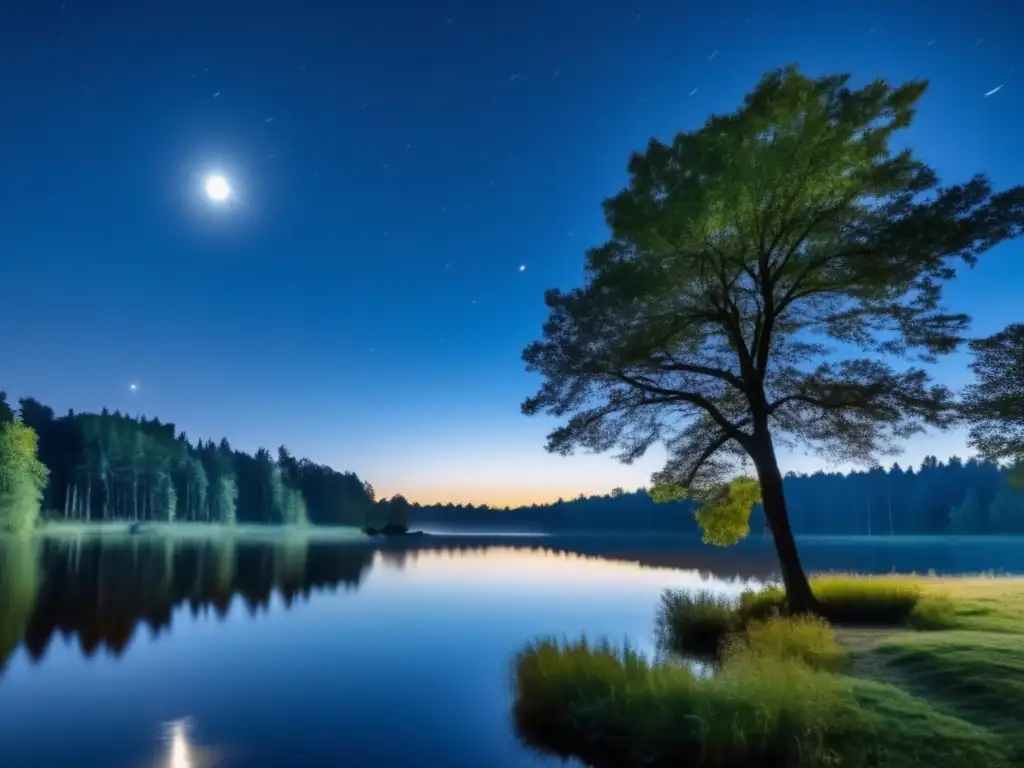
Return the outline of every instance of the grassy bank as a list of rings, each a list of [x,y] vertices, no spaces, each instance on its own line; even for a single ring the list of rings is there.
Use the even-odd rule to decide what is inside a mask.
[[[238,540],[267,541],[294,540],[327,541],[363,541],[369,538],[358,528],[348,527],[298,526],[241,524],[227,525],[190,522],[162,523],[143,523],[137,533],[131,533],[131,522],[49,522],[34,530],[35,536],[71,539],[87,537],[154,537],[193,540],[202,540],[225,537]]]
[[[714,654],[717,672],[709,676],[696,676],[689,665],[671,661],[651,663],[633,653],[598,644],[540,641],[523,650],[516,663],[516,719],[526,740],[561,755],[575,755],[596,766],[841,766],[930,766],[934,768],[993,768],[1024,764],[1024,739],[1017,733],[1024,718],[1024,580],[999,579],[867,578],[830,575],[814,582],[829,621],[780,615],[779,593],[770,589],[746,596],[736,605],[708,595],[665,595],[658,626],[663,640],[678,649]]]

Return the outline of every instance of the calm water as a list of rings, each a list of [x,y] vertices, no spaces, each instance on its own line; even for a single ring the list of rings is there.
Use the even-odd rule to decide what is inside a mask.
[[[171,767],[332,765],[552,766],[560,764],[519,744],[510,720],[510,664],[514,652],[536,635],[605,635],[653,651],[653,614],[663,588],[709,588],[736,594],[748,580],[770,578],[774,563],[769,549],[758,543],[721,551],[655,535],[458,541],[435,539],[412,550],[382,550],[355,544],[191,544],[135,539],[99,542],[0,542],[0,763],[6,768],[46,766],[164,766]],[[803,547],[809,568],[965,572],[1021,568],[1022,540],[994,541],[907,540],[901,543],[809,542]]]

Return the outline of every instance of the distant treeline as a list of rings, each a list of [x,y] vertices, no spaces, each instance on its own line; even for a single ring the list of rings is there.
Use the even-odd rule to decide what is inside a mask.
[[[838,535],[892,535],[1024,533],[1024,492],[1010,486],[1009,473],[994,464],[952,457],[946,464],[929,455],[917,470],[895,464],[888,470],[877,468],[867,472],[790,474],[783,480],[792,527],[797,534]],[[534,505],[505,510],[469,505],[411,506],[410,526],[431,528],[464,527],[491,530],[575,531],[598,530],[667,530],[700,534],[690,501],[656,504],[643,488],[629,493],[616,488],[610,495],[561,500],[551,505]],[[759,506],[754,507],[750,524],[755,534],[765,531],[765,520]]]
[[[52,409],[31,398],[20,399],[16,413],[0,391],[0,427],[16,419],[38,438],[38,458],[46,470],[40,500],[43,519],[87,521],[190,521],[234,523],[400,526],[538,532],[659,530],[699,534],[692,502],[655,503],[643,488],[629,493],[617,488],[607,495],[513,508],[466,505],[410,505],[401,495],[378,500],[372,487],[353,474],[293,457],[283,445],[274,456],[262,447],[252,455],[233,449],[226,439],[193,442],[172,423],[108,412],[55,415]],[[853,473],[788,474],[783,483],[793,529],[797,534],[878,535],[1024,533],[1024,492],[1011,487],[1008,473],[991,463],[951,458],[946,464],[928,456],[919,469],[893,467]],[[25,528],[13,518],[40,504],[21,503],[14,492],[0,492],[0,527]],[[756,506],[751,517],[751,532],[765,532],[764,515]],[[20,440],[0,442],[0,453],[19,450]],[[17,464],[16,458],[0,456],[0,467]]]
[[[0,496],[0,524],[7,518],[7,528],[25,529],[36,521],[22,519],[41,512],[43,519],[90,521],[200,521],[225,523],[304,524],[363,526],[383,516],[388,521],[390,509],[382,513],[372,488],[350,472],[339,472],[306,459],[295,459],[283,445],[274,456],[262,447],[252,455],[232,448],[228,441],[192,441],[172,423],[108,412],[54,414],[54,410],[31,398],[22,398],[15,413],[0,391],[0,427],[11,427],[5,434],[15,436],[0,445],[0,465],[15,474],[27,458],[16,455],[32,437],[25,428],[33,430],[38,440],[37,457],[46,470],[39,501],[23,498],[33,491],[29,483],[16,484],[16,492]]]

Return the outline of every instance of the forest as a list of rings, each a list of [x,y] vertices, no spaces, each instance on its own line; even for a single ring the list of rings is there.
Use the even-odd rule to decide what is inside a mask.
[[[41,514],[42,520],[195,522],[365,526],[382,518],[390,522],[393,508],[400,513],[405,499],[376,500],[373,488],[353,474],[295,457],[282,445],[275,455],[261,447],[253,455],[233,449],[227,439],[192,441],[172,423],[106,411],[55,416],[53,409],[31,398],[20,398],[16,413],[0,391],[0,527],[17,530],[33,527]]]
[[[232,448],[227,439],[192,441],[171,423],[113,412],[54,414],[54,410],[31,398],[20,398],[16,412],[0,391],[0,484],[0,527],[25,530],[42,521],[174,521],[341,526],[410,525],[415,528],[449,527],[512,531],[666,531],[700,534],[692,500],[656,503],[644,488],[515,508],[466,505],[412,505],[399,495],[377,500],[373,487],[353,474],[295,457],[282,445],[275,454],[261,447],[252,455]],[[920,535],[1024,533],[1024,492],[1010,483],[1010,472],[990,462],[953,457],[944,463],[930,455],[919,468],[894,466],[849,473],[787,474],[784,485],[793,531],[799,535]],[[749,524],[754,534],[765,531],[763,511],[755,505]],[[20,485],[3,478],[23,475]]]
[[[918,469],[893,464],[888,470],[878,467],[865,472],[804,474],[790,473],[783,480],[792,530],[799,535],[943,535],[1024,533],[1024,491],[1010,482],[1011,473],[993,463],[971,459],[965,462],[954,456],[944,463],[929,455]],[[411,507],[410,518],[412,526],[442,526],[534,531],[631,530],[669,530],[698,534],[701,530],[694,516],[695,505],[691,500],[657,504],[644,489],[628,492],[616,488],[609,495],[560,500],[551,505],[534,505],[510,510],[454,505]],[[751,515],[750,528],[756,533],[765,531],[764,513],[758,504]]]

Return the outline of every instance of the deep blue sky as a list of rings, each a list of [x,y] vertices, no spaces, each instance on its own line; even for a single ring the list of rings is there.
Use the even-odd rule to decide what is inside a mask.
[[[550,422],[520,416],[519,404],[537,385],[522,369],[520,349],[540,333],[543,289],[579,281],[584,248],[605,238],[600,201],[624,185],[627,156],[650,138],[697,127],[712,112],[732,111],[765,70],[795,62],[810,74],[850,71],[859,83],[880,75],[896,81],[923,76],[932,83],[907,141],[951,183],[985,171],[999,188],[1024,179],[1021,22],[1013,2],[704,3],[656,2],[258,2],[20,2],[6,2],[0,32],[0,287],[0,384],[16,397],[31,394],[61,411],[118,408],[172,420],[194,438],[227,436],[236,447],[277,446],[359,474],[387,494],[401,491],[418,500],[529,501],[644,484],[661,455],[627,468],[605,457],[558,458],[541,449]],[[1024,245],[1001,246],[948,291],[951,306],[974,315],[978,334],[1024,319]],[[210,172],[223,172],[238,193],[230,205],[215,207],[202,197],[202,179]],[[961,435],[912,442],[904,460],[964,451]],[[965,357],[940,365],[937,376],[955,386],[967,380]],[[817,466],[804,456],[788,456],[786,470]]]

